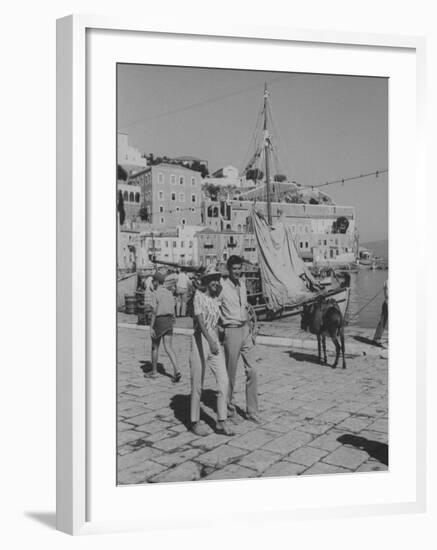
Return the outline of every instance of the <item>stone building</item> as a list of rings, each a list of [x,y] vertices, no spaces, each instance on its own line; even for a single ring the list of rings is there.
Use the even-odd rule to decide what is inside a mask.
[[[271,202],[271,208],[273,225],[282,214],[282,222],[290,226],[295,237],[296,247],[303,258],[310,261],[350,263],[355,260],[355,207],[321,204],[295,204],[279,202]],[[221,201],[212,201],[206,198],[202,204],[202,223],[215,231],[231,230],[240,233],[252,233],[250,214],[254,202],[237,200]],[[264,201],[256,202],[256,208],[267,215],[267,206]],[[344,225],[338,224],[341,219]]]
[[[181,225],[200,225],[201,187],[201,174],[182,165],[161,163],[161,164],[151,166],[137,173],[129,179],[129,183],[140,187],[141,191],[142,206],[147,210],[147,221],[158,228],[169,228]]]

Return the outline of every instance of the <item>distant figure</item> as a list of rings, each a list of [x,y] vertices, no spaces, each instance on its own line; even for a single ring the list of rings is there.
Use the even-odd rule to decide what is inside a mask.
[[[180,271],[177,278],[176,283],[176,313],[177,317],[185,317],[186,315],[188,296],[189,291],[190,281],[187,275],[184,271]]]
[[[149,325],[150,323],[153,310],[153,293],[154,295],[153,277],[151,276],[145,281],[144,288],[144,312],[146,324]],[[148,279],[150,279],[150,284],[148,284]]]
[[[150,275],[146,278],[145,283],[145,290],[153,291],[154,290],[153,285],[153,277],[154,276]]]
[[[375,345],[381,346],[381,338],[386,327],[388,320],[388,280],[386,280],[384,284],[384,301],[382,305],[380,318],[374,335],[373,341]]]
[[[152,305],[153,309],[151,317],[150,330],[152,341],[152,371],[148,376],[154,379],[157,375],[157,366],[159,350],[159,346],[162,338],[165,350],[172,364],[174,371],[173,382],[177,383],[181,380],[181,375],[172,345],[173,328],[175,319],[174,313],[175,311],[175,301],[173,295],[168,289],[164,287],[165,278],[163,274],[156,272],[153,277],[155,290],[152,295]]]

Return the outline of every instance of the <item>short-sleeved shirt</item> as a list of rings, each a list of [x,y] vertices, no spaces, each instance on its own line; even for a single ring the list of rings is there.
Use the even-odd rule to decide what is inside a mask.
[[[171,292],[163,286],[159,286],[155,292],[153,292],[151,300],[151,304],[156,315],[156,316],[169,315],[175,315],[175,301],[173,296]]]
[[[220,310],[224,326],[236,324],[242,324],[246,322],[248,318],[247,305],[247,292],[245,282],[243,278],[240,277],[239,284],[235,285],[229,278],[221,280],[222,290],[219,297]]]
[[[176,282],[176,287],[178,291],[183,292],[187,292],[188,288],[190,282],[188,277],[185,272],[181,272],[180,274],[179,272]]]
[[[220,310],[218,300],[207,295],[207,294],[196,289],[193,302],[194,316],[202,314],[205,326],[208,331],[215,331],[220,317]],[[194,327],[195,331],[199,331],[200,327],[195,318]]]

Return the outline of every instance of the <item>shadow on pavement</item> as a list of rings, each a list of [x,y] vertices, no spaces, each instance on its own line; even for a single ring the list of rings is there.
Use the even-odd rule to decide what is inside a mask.
[[[303,362],[308,362],[321,366],[325,366],[329,367],[329,364],[320,363],[317,356],[317,353],[310,354],[301,352],[287,351],[289,352],[285,352],[290,356],[288,357],[295,359],[296,361]]]
[[[170,405],[171,410],[173,410],[176,419],[186,426],[187,430],[191,428],[190,410],[190,394],[185,395],[181,394],[176,394],[171,398]],[[200,420],[204,422],[214,430],[215,430],[216,424],[215,420],[205,413],[201,407],[200,414]],[[213,390],[206,390],[202,395],[203,399],[202,400],[205,404],[207,404],[204,397],[204,393]]]
[[[355,447],[368,453],[371,457],[388,466],[388,445],[377,441],[369,440],[363,437],[351,434],[345,434],[336,439],[337,441],[345,445],[351,445]]]
[[[152,366],[151,361],[140,361],[140,367],[144,374],[149,374],[152,370]],[[164,367],[162,363],[158,363],[157,368],[158,373],[162,375],[166,376],[173,379],[173,375],[165,371]]]
[[[383,347],[379,344],[376,344],[372,339],[358,335],[354,335],[353,338],[357,341],[361,343],[362,343],[376,347]]]
[[[56,529],[56,512],[25,512],[26,516],[52,529]]]

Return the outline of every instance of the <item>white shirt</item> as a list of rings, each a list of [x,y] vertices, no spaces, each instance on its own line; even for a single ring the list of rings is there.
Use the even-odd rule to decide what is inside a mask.
[[[189,285],[189,279],[185,272],[182,272],[178,274],[178,276],[176,284],[178,290],[187,290]]]
[[[248,320],[247,303],[247,292],[245,282],[243,278],[240,277],[239,284],[235,285],[229,278],[221,280],[222,291],[219,297],[219,301],[223,323],[224,326],[236,324],[238,325],[242,324]]]

